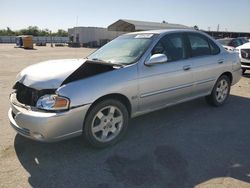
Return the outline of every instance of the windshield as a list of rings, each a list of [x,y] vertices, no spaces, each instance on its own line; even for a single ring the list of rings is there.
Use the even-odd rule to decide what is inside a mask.
[[[249,42],[246,38],[242,37],[244,38],[239,38],[242,44],[244,44],[248,42]]]
[[[117,64],[122,64],[124,65],[133,63],[137,61],[144,53],[149,46],[152,40],[153,40],[154,34],[136,34],[132,35],[124,35],[117,38],[113,40],[89,56],[88,55],[88,59],[93,60],[105,61],[105,62]]]

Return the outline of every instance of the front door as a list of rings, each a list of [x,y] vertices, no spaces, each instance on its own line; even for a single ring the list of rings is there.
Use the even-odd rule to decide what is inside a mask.
[[[173,34],[169,34],[163,37],[155,46],[152,51],[150,55],[157,54],[165,54],[169,60],[165,63],[152,65],[153,66],[141,65],[139,68],[139,111],[143,112],[148,111],[166,106],[186,99],[191,97],[192,91],[192,86],[193,78],[192,71],[191,67],[192,67],[191,61],[187,57],[187,45],[184,39],[184,35],[181,33],[177,33]]]

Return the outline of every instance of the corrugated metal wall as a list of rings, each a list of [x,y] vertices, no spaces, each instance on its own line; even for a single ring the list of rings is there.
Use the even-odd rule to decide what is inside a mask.
[[[16,36],[0,36],[0,43],[15,43],[16,39]],[[68,37],[52,37],[52,42],[55,43],[68,43],[69,39]],[[40,37],[33,37],[33,41],[34,43],[39,42],[45,42],[49,43],[51,42],[51,38],[49,37],[44,37],[38,36]]]
[[[73,36],[73,42],[78,42],[81,44],[92,42],[96,42],[99,46],[102,40],[111,40],[121,35],[122,34],[124,34],[124,32],[110,31],[107,30],[107,28],[89,27],[76,27],[68,29],[68,33],[69,37]],[[79,41],[77,41],[77,37],[79,36]]]

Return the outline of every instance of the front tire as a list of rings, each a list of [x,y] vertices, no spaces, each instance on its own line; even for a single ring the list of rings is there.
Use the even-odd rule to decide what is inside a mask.
[[[100,102],[93,106],[90,110],[86,117],[83,132],[85,138],[89,144],[95,147],[101,148],[109,146],[114,144],[122,138],[126,131],[128,124],[129,114],[128,116],[128,111],[125,105],[117,100],[109,99]]]
[[[227,75],[222,75],[217,81],[215,84],[213,89],[210,95],[206,97],[206,100],[208,103],[209,104],[217,107],[223,105],[227,100],[230,92],[230,88],[231,84],[230,80]]]

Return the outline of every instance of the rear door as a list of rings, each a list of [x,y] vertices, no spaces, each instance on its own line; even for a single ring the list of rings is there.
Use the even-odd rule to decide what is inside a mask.
[[[213,87],[214,83],[220,74],[223,73],[225,60],[220,52],[220,48],[210,39],[204,35],[203,35],[199,33],[193,33],[189,32],[191,33],[187,33],[187,38],[189,42],[190,46],[190,58],[192,61],[192,69],[194,78],[193,89],[193,93],[194,97],[199,96],[201,96],[209,93]]]

